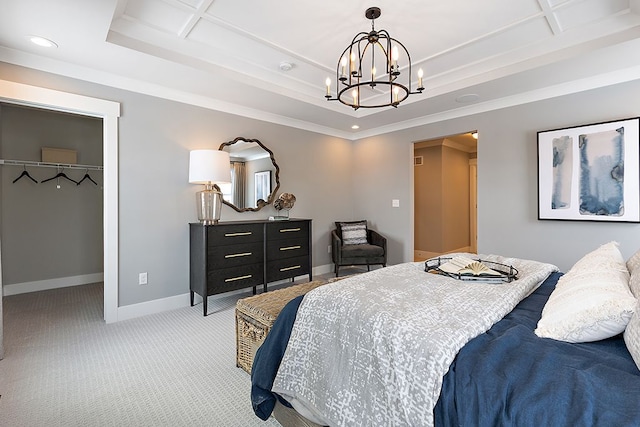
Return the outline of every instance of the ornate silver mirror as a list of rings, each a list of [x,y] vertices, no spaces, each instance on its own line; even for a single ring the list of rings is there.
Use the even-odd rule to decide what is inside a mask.
[[[280,185],[279,178],[279,169],[272,152],[257,139],[248,139],[239,137],[231,141],[221,144],[219,150],[229,151],[231,163],[231,184],[220,186],[223,196],[223,203],[231,207],[238,212],[258,211],[263,207],[273,202]]]

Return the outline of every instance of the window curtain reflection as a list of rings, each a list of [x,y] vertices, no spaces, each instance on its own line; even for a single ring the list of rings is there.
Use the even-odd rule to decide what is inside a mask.
[[[246,176],[246,170],[244,162],[231,162],[232,182],[232,197],[233,203],[237,208],[241,209],[245,207],[245,198]]]

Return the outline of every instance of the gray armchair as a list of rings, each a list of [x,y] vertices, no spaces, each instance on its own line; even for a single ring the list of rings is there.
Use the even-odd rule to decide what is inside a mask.
[[[341,224],[356,224],[361,222],[336,222],[336,229],[332,230],[331,236],[332,240],[332,259],[335,266],[334,271],[338,278],[340,266],[363,265],[367,265],[367,270],[370,271],[370,265],[375,265],[380,264],[385,268],[387,261],[387,243],[386,238],[376,231],[366,228],[366,243],[352,244],[345,244],[343,238]]]

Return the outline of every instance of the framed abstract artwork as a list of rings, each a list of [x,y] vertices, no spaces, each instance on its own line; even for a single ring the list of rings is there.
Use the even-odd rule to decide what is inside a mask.
[[[612,222],[640,222],[640,118],[631,118],[621,120],[538,132],[538,220],[548,220],[607,221]]]

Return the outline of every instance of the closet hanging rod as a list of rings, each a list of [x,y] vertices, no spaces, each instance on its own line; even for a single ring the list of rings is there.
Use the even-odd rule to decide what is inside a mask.
[[[93,170],[103,170],[103,166],[89,165],[74,164],[54,163],[33,161],[0,159],[0,165],[8,165],[29,166],[42,167],[59,168],[70,169]]]

